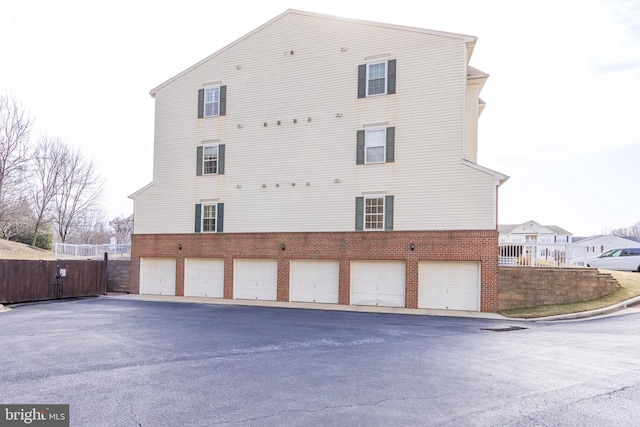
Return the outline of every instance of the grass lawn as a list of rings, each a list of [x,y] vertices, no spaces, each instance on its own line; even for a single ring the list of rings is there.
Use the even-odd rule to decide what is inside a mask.
[[[515,318],[534,318],[587,311],[607,307],[640,295],[640,273],[602,270],[603,273],[610,273],[620,284],[620,288],[617,290],[599,298],[589,301],[577,303],[561,304],[554,304],[522,308],[504,310],[500,311],[502,315]]]

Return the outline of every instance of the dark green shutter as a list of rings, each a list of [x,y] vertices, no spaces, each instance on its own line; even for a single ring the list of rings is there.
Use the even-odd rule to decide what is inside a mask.
[[[396,92],[396,60],[389,60],[387,64],[388,68],[387,94],[395,94]]]
[[[217,173],[220,174],[224,174],[225,151],[225,145],[221,143],[218,147],[218,169]]]
[[[358,68],[358,98],[365,98],[366,96],[366,65],[359,65]]]
[[[201,146],[197,147],[197,161],[196,172],[196,176],[202,176],[203,156],[203,148],[204,147]]]
[[[220,100],[219,115],[222,116],[226,115],[226,103],[227,91],[227,87],[226,85],[224,86],[220,86]]]
[[[218,203],[217,206],[217,218],[216,223],[217,221],[216,228],[216,232],[221,233],[219,232],[223,232],[224,216],[224,203]]]
[[[365,131],[363,130],[358,130],[357,133],[357,149],[356,164],[364,164],[365,160]]]
[[[385,230],[393,230],[393,218],[394,200],[394,196],[385,196]]]
[[[201,214],[202,208],[201,204],[196,204],[195,207],[195,233],[200,233],[201,231]]]
[[[355,222],[355,230],[358,231],[363,231],[364,225],[364,197],[356,197]]]
[[[386,162],[394,162],[395,142],[395,127],[387,127],[386,130]]]
[[[204,89],[200,89],[198,92],[198,118],[203,118],[204,116]]]

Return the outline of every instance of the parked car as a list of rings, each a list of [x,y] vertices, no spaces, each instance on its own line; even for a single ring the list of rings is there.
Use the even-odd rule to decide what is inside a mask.
[[[588,267],[592,267],[611,270],[632,271],[640,272],[640,248],[619,248],[609,250],[596,257],[587,258],[586,263]]]

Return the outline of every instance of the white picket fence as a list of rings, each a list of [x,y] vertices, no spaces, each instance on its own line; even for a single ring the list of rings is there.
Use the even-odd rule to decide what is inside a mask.
[[[587,255],[586,248],[565,243],[564,244],[528,242],[524,243],[504,242],[499,244],[499,255],[498,264],[502,266],[524,266],[547,267],[579,267],[584,266]]]
[[[81,245],[77,244],[55,243],[55,259],[81,258],[88,259],[104,259],[105,253],[108,254],[108,259],[131,259],[131,244],[113,244],[91,245],[85,244]]]

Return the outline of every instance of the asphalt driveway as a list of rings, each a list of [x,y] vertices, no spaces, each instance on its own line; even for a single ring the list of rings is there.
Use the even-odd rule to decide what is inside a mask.
[[[0,315],[0,404],[46,403],[70,405],[71,426],[198,426],[221,425],[273,426],[300,425],[363,425],[516,426],[547,425],[561,426],[636,425],[640,410],[640,314],[566,323],[520,323],[493,320],[163,302],[135,301],[104,297],[22,305]]]

